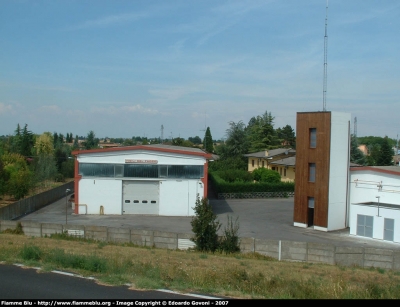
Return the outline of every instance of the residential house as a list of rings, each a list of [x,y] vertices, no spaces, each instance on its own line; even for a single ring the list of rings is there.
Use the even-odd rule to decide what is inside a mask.
[[[274,170],[280,173],[282,181],[294,181],[295,165],[295,161],[294,157],[296,153],[296,150],[289,148],[280,148],[278,149],[266,150],[264,151],[246,154],[244,156],[248,158],[248,171],[251,172],[258,168],[264,167],[265,168]]]

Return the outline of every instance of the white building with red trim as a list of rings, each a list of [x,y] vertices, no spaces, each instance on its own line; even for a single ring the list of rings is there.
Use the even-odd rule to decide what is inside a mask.
[[[350,187],[349,199],[350,207],[349,218],[350,234],[353,235],[400,243],[400,167],[396,166],[367,166],[363,167],[351,167],[350,176]]]
[[[86,150],[80,150],[72,152],[75,157],[75,179],[74,214],[104,214],[109,215],[138,214],[170,216],[194,216],[194,207],[197,198],[207,197],[208,175],[208,161],[212,156],[199,149],[158,144]]]

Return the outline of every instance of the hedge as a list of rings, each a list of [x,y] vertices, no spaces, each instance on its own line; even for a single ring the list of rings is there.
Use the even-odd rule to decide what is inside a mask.
[[[289,182],[271,183],[261,182],[263,183],[257,182],[254,183],[250,182],[232,182],[232,183],[224,181],[223,179],[219,177],[217,172],[210,172],[209,177],[212,183],[216,193],[235,193],[258,192],[294,192],[294,188],[295,186],[294,182]]]

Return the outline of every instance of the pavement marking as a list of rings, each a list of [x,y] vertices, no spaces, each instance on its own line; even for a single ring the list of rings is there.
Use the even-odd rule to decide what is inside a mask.
[[[190,296],[203,299],[216,299],[214,300],[221,299],[221,298],[209,296],[195,294],[189,293],[182,293],[170,290],[164,289],[153,289],[155,290],[147,289],[150,291],[155,291],[168,293],[180,295]],[[51,273],[53,273],[74,277],[92,280],[97,280],[93,277],[85,277],[77,274],[66,272],[56,270],[52,270]],[[38,267],[30,267],[23,264],[14,263],[16,264],[12,264],[19,267],[25,267],[34,269],[38,270],[42,270],[42,268]],[[131,284],[124,284],[127,286],[131,286]],[[0,263],[4,263],[2,262],[0,262]]]
[[[168,293],[182,295],[188,296],[192,296],[197,298],[208,299],[221,299],[221,298],[209,296],[200,295],[196,294],[188,293],[180,293],[175,291],[164,289],[160,289],[156,290],[156,291]]]

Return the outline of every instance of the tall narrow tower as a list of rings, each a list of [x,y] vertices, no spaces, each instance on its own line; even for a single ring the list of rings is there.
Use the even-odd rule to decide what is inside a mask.
[[[326,5],[326,10],[325,27],[324,46],[324,65],[323,84],[323,111],[326,111],[326,104],[327,84],[327,53],[328,37],[327,32],[328,8],[328,0],[327,0]]]

